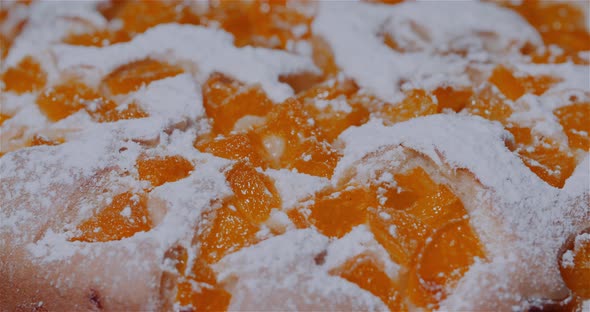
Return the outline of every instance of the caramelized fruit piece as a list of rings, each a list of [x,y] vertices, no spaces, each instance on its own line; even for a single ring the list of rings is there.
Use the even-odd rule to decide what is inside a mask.
[[[456,112],[460,112],[463,108],[469,104],[473,95],[472,91],[468,89],[458,89],[448,86],[444,87],[439,87],[433,91],[433,95],[436,97],[438,102],[437,111],[439,113],[446,109],[452,110]]]
[[[38,62],[30,56],[26,56],[14,67],[9,67],[2,75],[2,81],[4,84],[4,89],[7,91],[12,91],[19,94],[36,91],[41,89],[46,85],[47,75],[43,70]]]
[[[251,166],[244,162],[237,162],[226,174],[226,178],[234,194],[234,199],[230,202],[252,223],[259,223],[265,221],[269,216],[271,209],[280,207],[280,198],[277,194],[273,182],[263,174],[259,172]]]
[[[46,115],[48,119],[54,122],[67,117],[76,112],[89,106],[94,106],[98,107],[105,106],[115,106],[110,100],[104,98],[94,90],[83,83],[76,80],[70,80],[41,92],[37,98],[37,103],[41,111]]]
[[[391,280],[370,255],[361,254],[345,262],[341,267],[331,270],[329,274],[337,275],[351,282],[368,291],[382,300],[388,307],[392,311],[396,311],[405,310],[406,308],[402,302],[402,299],[395,282]]]
[[[436,229],[442,227],[449,222],[455,219],[460,219],[466,216],[467,214],[460,200],[445,186],[441,184],[437,192],[421,198],[414,203],[415,204],[406,210],[406,211],[414,216],[430,229]]]
[[[430,94],[428,94],[423,90],[412,90],[406,93],[406,97],[402,102],[392,105],[384,105],[383,112],[386,119],[392,123],[396,123],[408,120],[416,117],[429,115],[437,113],[437,106],[434,102]]]
[[[367,210],[370,207],[377,207],[376,195],[373,191],[363,188],[349,188],[341,191],[318,196],[310,208],[311,212],[310,218],[319,231],[325,235],[332,237],[342,237],[351,230],[354,226],[365,223]]]
[[[297,169],[300,173],[330,178],[340,156],[327,142],[322,132],[312,125],[313,120],[303,111],[301,103],[293,99],[288,99],[283,103],[275,106],[267,118],[267,123],[256,131],[266,149],[271,165],[275,168]]]
[[[324,85],[315,87],[298,96],[298,99],[303,103],[306,110],[314,119],[317,126],[321,129],[325,136],[330,141],[335,140],[339,134],[351,126],[358,126],[364,124],[369,118],[369,111],[359,103],[351,102],[350,97],[358,92],[358,88],[354,83],[349,81],[341,82],[336,81],[332,84]]]
[[[228,253],[234,252],[254,242],[256,233],[259,229],[251,224],[233,205],[226,203],[224,206],[216,210],[210,227],[199,235],[198,240],[201,244],[201,257],[208,263],[215,263]]]
[[[590,281],[590,228],[573,238],[568,240],[564,246],[564,250],[559,262],[559,268],[563,279],[568,288],[576,294],[584,299],[590,299],[590,284],[587,282]]]
[[[394,177],[397,183],[393,187],[386,183],[380,185],[380,188],[384,189],[385,191],[383,195],[386,200],[384,204],[387,207],[393,207],[397,209],[405,209],[411,207],[420,197],[434,193],[437,189],[437,185],[430,178],[422,168],[418,167],[401,174],[396,174]]]
[[[152,225],[150,215],[147,209],[147,200],[144,194],[135,194],[130,192],[126,192],[113,197],[110,204],[95,215],[82,223],[78,226],[78,230],[83,233],[79,236],[70,239],[73,241],[94,242],[103,242],[117,240],[133,236],[136,232],[149,231]]]
[[[103,79],[102,84],[107,87],[113,95],[128,93],[134,91],[151,82],[169,77],[175,76],[182,73],[183,69],[177,66],[151,59],[145,59],[120,66]]]
[[[518,152],[525,164],[540,178],[552,186],[560,188],[565,184],[565,180],[572,174],[575,168],[576,164],[574,157],[568,152],[557,146],[553,143],[547,140],[536,144],[531,148],[521,148]]]
[[[152,157],[144,157],[137,160],[136,165],[139,175],[139,180],[149,181],[152,187],[156,187],[168,182],[173,182],[187,177],[194,168],[194,166],[187,160],[181,156],[175,155],[176,156]]]
[[[115,103],[111,101],[107,101],[102,104],[93,111],[88,108],[86,109],[93,118],[95,120],[99,122],[114,122],[120,120],[143,118],[148,117],[148,114],[145,112],[134,102],[127,105],[126,109],[119,109]]]
[[[484,258],[484,252],[477,237],[473,232],[467,220],[462,219],[451,222],[440,228],[427,240],[422,250],[415,259],[415,266],[411,268],[408,284],[411,300],[422,307],[442,301],[447,295],[447,288],[460,279],[477,257]]]
[[[99,30],[86,33],[73,33],[71,34],[63,40],[64,43],[72,45],[101,47],[106,46],[113,44],[127,41],[131,39],[125,32],[121,31]]]
[[[273,108],[273,103],[267,98],[265,93],[257,86],[252,87],[248,87],[236,81],[219,74],[215,74],[211,76],[203,87],[203,103],[206,113],[213,121],[213,128],[216,133],[227,134],[233,130],[237,121],[246,116],[264,116]]]
[[[207,152],[219,157],[230,159],[238,161],[243,160],[247,161],[256,167],[266,168],[269,165],[259,151],[263,148],[261,145],[251,133],[246,133],[242,134],[233,134],[223,137],[218,137],[210,141],[198,142],[194,146],[202,152]]]
[[[569,146],[572,148],[578,148],[586,151],[590,150],[590,103],[582,103],[580,104],[575,104],[559,108],[554,111],[555,116],[558,118],[568,138]]]

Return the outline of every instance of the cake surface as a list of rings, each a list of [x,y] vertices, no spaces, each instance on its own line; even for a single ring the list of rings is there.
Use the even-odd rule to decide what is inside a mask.
[[[466,2],[338,1],[9,1],[1,0],[0,15],[0,311],[116,311],[417,310],[583,311],[590,308],[590,6],[587,2],[503,1]]]

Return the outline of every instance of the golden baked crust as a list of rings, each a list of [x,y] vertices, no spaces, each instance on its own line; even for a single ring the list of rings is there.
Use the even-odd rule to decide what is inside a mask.
[[[589,306],[590,218],[589,171],[590,161],[590,36],[587,26],[588,3],[511,2],[390,2],[224,1],[172,1],[2,2],[0,8],[0,293],[0,311],[127,310],[195,311],[242,310],[520,310],[543,309],[582,310]]]

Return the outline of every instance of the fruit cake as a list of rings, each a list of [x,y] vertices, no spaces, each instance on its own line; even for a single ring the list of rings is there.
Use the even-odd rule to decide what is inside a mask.
[[[589,2],[509,1],[456,2],[372,1],[89,1],[1,1],[0,11],[0,311],[195,311],[336,310],[423,311],[427,310],[576,311],[590,309],[590,47]]]

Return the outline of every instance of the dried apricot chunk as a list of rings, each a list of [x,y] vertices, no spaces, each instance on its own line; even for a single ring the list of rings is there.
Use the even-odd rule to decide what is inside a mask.
[[[388,307],[392,311],[398,311],[406,309],[399,291],[399,286],[393,281],[389,277],[370,255],[362,254],[348,260],[341,266],[330,271],[330,274],[337,275],[358,286],[368,291],[382,300]]]
[[[462,88],[456,88],[448,86],[439,87],[433,91],[433,95],[437,98],[438,103],[437,108],[437,112],[440,113],[445,109],[449,109],[454,111],[459,112],[466,106],[470,103],[473,93],[470,89]]]
[[[34,135],[29,141],[28,145],[31,146],[47,145],[50,146],[58,145],[63,143],[66,141],[62,138],[53,139],[40,135]]]
[[[573,173],[576,165],[575,158],[569,152],[565,150],[545,139],[545,142],[541,142],[534,145],[530,148],[522,148],[518,150],[519,155],[527,167],[540,178],[552,186],[560,188],[565,184],[565,180]]]
[[[231,202],[251,223],[259,223],[264,221],[269,217],[271,209],[280,207],[280,198],[275,189],[273,181],[269,178],[255,169],[250,165],[245,162],[238,162],[225,174],[228,182],[234,194]]]
[[[464,108],[468,113],[482,117],[489,120],[504,122],[512,115],[512,108],[507,104],[504,101],[489,85],[475,94],[469,104]]]
[[[406,93],[406,98],[399,103],[384,105],[382,113],[387,120],[392,123],[397,123],[411,119],[416,117],[429,115],[437,113],[437,107],[431,95],[424,90],[416,89]]]
[[[124,109],[120,109],[123,107],[118,107],[115,103],[111,101],[103,102],[104,104],[97,107],[93,107],[94,110],[91,110],[88,106],[86,109],[93,119],[99,122],[114,122],[120,120],[135,119],[148,117],[148,114],[142,109],[134,102],[130,103]]]
[[[11,118],[11,116],[4,114],[0,113],[0,127],[4,122],[5,121]]]
[[[239,120],[248,116],[254,116],[263,117],[273,108],[273,104],[259,86],[246,86],[232,79],[219,74],[214,74],[208,80],[203,87],[203,103],[206,113],[213,121],[213,128],[216,133],[227,134],[233,130]]]
[[[83,222],[76,228],[83,233],[71,239],[71,241],[96,242],[103,242],[122,239],[133,236],[136,232],[149,231],[152,226],[151,218],[147,206],[147,200],[144,194],[135,194],[131,192],[126,192],[121,194],[114,196],[111,203],[97,214]]]
[[[4,89],[7,91],[12,91],[19,94],[36,91],[41,89],[45,86],[47,79],[47,75],[38,62],[32,56],[26,56],[14,67],[9,67],[2,75],[1,79],[4,84]]]
[[[40,93],[37,99],[37,104],[42,112],[46,115],[48,119],[55,122],[67,117],[76,112],[89,106],[108,106],[115,105],[107,99],[103,97],[96,91],[85,84],[77,80],[69,80],[46,90]]]
[[[208,263],[215,263],[228,253],[234,252],[250,244],[255,241],[255,235],[258,230],[258,228],[250,223],[248,219],[241,214],[233,205],[226,203],[223,206],[215,211],[211,225],[199,235],[198,240],[201,244],[201,257]]]
[[[580,234],[566,242],[564,252],[559,262],[559,268],[563,279],[568,288],[574,292],[577,295],[585,299],[590,299],[590,286],[587,281],[590,281],[590,229],[586,229],[585,233]]]
[[[236,134],[231,134],[224,137],[218,137],[212,140],[206,141],[196,142],[195,147],[201,151],[211,153],[216,156],[234,160],[244,160],[250,162],[253,166],[265,168],[269,166],[266,160],[259,152],[263,148],[261,145],[251,133],[240,133]]]
[[[177,155],[172,156],[156,157],[141,157],[137,160],[136,165],[140,180],[149,181],[152,187],[156,187],[168,182],[173,182],[187,177],[194,168],[194,167],[189,161],[182,157]]]
[[[378,205],[375,192],[369,189],[358,187],[353,187],[338,192],[320,195],[315,200],[309,209],[311,210],[310,219],[320,232],[327,236],[334,237],[342,237],[351,230],[354,226],[365,223],[366,219],[367,209],[370,207],[376,208]]]
[[[128,93],[134,91],[151,82],[169,77],[175,76],[182,73],[183,69],[181,67],[169,64],[161,61],[150,59],[148,58],[120,66],[106,76],[101,83],[103,85],[114,95]]]
[[[123,24],[123,30],[131,36],[141,33],[154,26],[164,23],[168,23],[199,24],[200,20],[198,16],[191,11],[190,7],[181,1],[158,1],[143,2],[145,1],[126,1],[120,7],[116,8],[114,17],[120,19]]]
[[[420,306],[430,306],[444,299],[447,295],[447,289],[460,279],[470,266],[475,262],[475,258],[484,258],[485,254],[477,236],[472,230],[467,220],[461,219],[448,223],[439,229],[427,240],[422,250],[418,253],[411,267],[408,282],[408,289],[411,300]]]
[[[493,70],[492,74],[488,80],[493,84],[509,99],[514,101],[521,97],[521,96],[525,94],[526,90],[521,84],[518,79],[514,76],[512,72],[503,66],[499,65]]]
[[[590,148],[590,103],[581,103],[562,107],[555,110],[554,113],[562,126],[568,138],[569,147],[582,149],[588,151]]]

